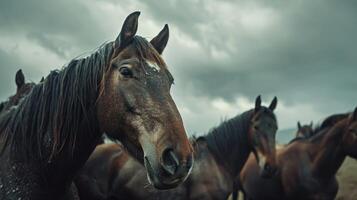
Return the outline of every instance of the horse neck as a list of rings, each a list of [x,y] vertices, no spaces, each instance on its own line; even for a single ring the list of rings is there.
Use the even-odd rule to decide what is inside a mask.
[[[210,133],[205,136],[207,142],[208,148],[218,163],[221,164],[232,177],[236,177],[239,173],[248,157],[251,151],[250,142],[248,138],[248,134],[250,122],[254,111],[250,110],[223,123],[216,128],[210,131]]]
[[[187,181],[184,184],[187,189],[187,195],[190,197],[187,199],[196,199],[198,195],[203,199],[209,199],[213,196],[220,195],[228,195],[232,192],[233,186],[235,180],[230,170],[228,170],[225,163],[215,156],[209,148],[207,142],[203,139],[200,138],[193,143],[194,149],[195,165],[193,170]],[[198,186],[203,189],[193,190],[191,188],[196,188]]]
[[[324,134],[319,143],[314,144],[310,144],[311,148],[315,148],[314,153],[315,153],[313,161],[313,173],[317,176],[323,179],[329,179],[335,175],[345,159],[346,155],[343,150],[342,138],[345,131],[345,121],[337,125],[329,130]]]

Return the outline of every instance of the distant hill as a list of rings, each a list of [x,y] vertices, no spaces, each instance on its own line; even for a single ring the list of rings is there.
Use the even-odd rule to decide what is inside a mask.
[[[280,130],[277,132],[276,140],[278,144],[285,144],[289,142],[289,141],[295,137],[295,134],[297,130],[297,128],[292,128],[288,129]]]

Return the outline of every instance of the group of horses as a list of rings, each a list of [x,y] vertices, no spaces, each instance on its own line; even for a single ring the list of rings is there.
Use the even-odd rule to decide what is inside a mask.
[[[276,147],[275,140],[278,124],[274,111],[277,106],[277,97],[273,99],[268,107],[262,105],[260,95],[256,98],[254,108],[225,121],[202,136],[187,138],[181,117],[169,92],[174,80],[161,56],[169,39],[169,30],[167,25],[150,42],[137,34],[139,12],[134,12],[125,19],[119,35],[113,42],[106,43],[88,57],[75,59],[62,69],[53,71],[38,83],[27,83],[21,69],[16,73],[15,80],[17,87],[16,93],[0,104],[0,199],[36,200],[49,199],[83,199],[87,200],[122,199],[132,200],[139,199],[175,199],[179,200],[218,199],[226,199],[232,194],[234,200],[238,195],[237,191],[242,191],[245,199],[263,200],[294,199],[334,199],[339,188],[335,175],[347,155],[357,159],[357,111],[329,116],[317,126],[298,124],[297,137],[283,147]],[[104,136],[113,142],[105,143]]]

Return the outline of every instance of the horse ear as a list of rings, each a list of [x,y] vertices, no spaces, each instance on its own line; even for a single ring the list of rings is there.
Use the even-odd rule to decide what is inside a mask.
[[[40,83],[44,82],[44,77],[42,77],[40,81]]]
[[[115,41],[115,48],[119,48],[121,49],[128,45],[131,42],[137,31],[138,25],[138,18],[140,14],[140,12],[138,11],[136,11],[127,16],[127,17],[124,22],[121,30],[119,35],[118,36]]]
[[[255,112],[259,111],[261,107],[261,96],[260,95],[258,96],[257,97],[255,101]]]
[[[274,97],[274,98],[271,103],[269,107],[270,110],[273,111],[274,111],[277,105],[277,97]]]
[[[152,44],[159,54],[162,54],[167,44],[169,37],[169,28],[167,24],[166,23],[164,27],[157,36],[153,38],[150,42]]]
[[[301,125],[299,121],[297,122],[298,130],[302,129],[301,128]]]
[[[25,78],[23,73],[21,69],[16,72],[15,81],[18,89],[22,87],[25,83]]]

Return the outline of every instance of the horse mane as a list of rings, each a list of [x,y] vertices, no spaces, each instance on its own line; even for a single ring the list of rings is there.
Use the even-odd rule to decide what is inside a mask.
[[[320,124],[314,128],[312,136],[309,138],[307,138],[309,141],[314,142],[318,141],[325,133],[327,133],[330,128],[334,127],[337,123],[343,119],[344,119],[349,116],[350,113],[343,113],[341,114],[336,114],[329,116],[323,120]]]
[[[249,154],[251,148],[248,142],[248,133],[251,119],[254,113],[254,109],[252,109],[234,117],[228,120],[223,121],[220,125],[210,130],[207,135],[198,138],[197,141],[201,140],[205,140],[210,151],[219,161],[227,163],[232,170],[239,170],[237,165],[243,165],[242,160],[245,156]]]
[[[72,154],[77,140],[78,134],[87,134],[87,137],[91,137],[90,133],[94,130],[100,130],[95,125],[95,119],[89,116],[94,116],[96,100],[99,96],[100,86],[109,63],[113,48],[112,42],[103,45],[96,51],[87,57],[73,60],[61,70],[51,71],[43,82],[34,86],[31,92],[22,100],[18,106],[0,118],[0,140],[4,141],[0,146],[0,150],[4,150],[6,146],[10,146],[10,152],[15,156],[24,159],[42,158],[45,156],[53,157],[63,151],[67,144],[69,148],[64,152]],[[44,155],[44,148],[51,150],[50,155]]]

